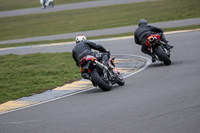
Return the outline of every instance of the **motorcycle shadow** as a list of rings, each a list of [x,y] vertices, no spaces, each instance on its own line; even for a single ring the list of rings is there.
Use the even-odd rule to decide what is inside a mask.
[[[157,62],[159,63],[153,63],[148,66],[151,67],[160,67],[167,66],[165,67],[173,65],[173,63],[169,65],[165,65],[164,63],[160,62],[161,63]]]
[[[165,65],[164,63],[160,62],[151,63],[148,67],[152,68],[155,67],[153,68],[159,67],[163,67],[164,66],[169,67],[173,65],[177,65],[175,66],[180,65],[182,65],[187,62],[183,60],[175,60],[177,61],[173,61],[170,65]]]
[[[112,89],[109,91],[104,91],[102,90],[98,87],[96,87],[92,89],[85,92],[83,93],[89,93],[87,94],[92,93],[108,93],[113,91],[117,89],[120,89],[122,87],[118,85],[113,85]]]

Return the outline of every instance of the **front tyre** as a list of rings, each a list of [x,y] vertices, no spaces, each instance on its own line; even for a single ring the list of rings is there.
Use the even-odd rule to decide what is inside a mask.
[[[165,65],[170,65],[171,64],[171,60],[170,59],[164,51],[161,46],[156,46],[155,49],[155,51],[160,61],[163,61]]]
[[[120,72],[118,75],[118,77],[117,84],[121,86],[123,86],[125,83],[125,81],[122,75],[121,74]]]
[[[107,83],[101,78],[96,69],[94,69],[91,73],[91,75],[92,81],[96,83],[96,84],[101,90],[106,91],[110,91],[112,88],[112,84],[111,83]]]
[[[50,2],[49,5],[49,7],[53,8],[54,7],[54,3],[52,2]]]

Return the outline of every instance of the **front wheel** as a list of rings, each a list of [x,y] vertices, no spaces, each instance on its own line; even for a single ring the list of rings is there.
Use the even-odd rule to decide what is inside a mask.
[[[52,2],[50,2],[49,5],[49,7],[53,8],[54,7],[54,3]]]
[[[112,84],[110,83],[106,83],[100,76],[96,69],[94,69],[91,73],[91,75],[92,81],[96,83],[96,84],[101,90],[106,91],[110,91],[112,87]]]
[[[117,84],[121,86],[125,84],[125,81],[122,75],[121,74],[120,72],[118,75]]]
[[[165,65],[170,65],[171,64],[171,60],[170,59],[164,51],[161,46],[157,46],[156,48],[155,46],[155,51],[160,61],[163,61]]]

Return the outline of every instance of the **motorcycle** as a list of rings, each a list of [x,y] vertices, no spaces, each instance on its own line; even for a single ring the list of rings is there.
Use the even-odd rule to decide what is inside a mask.
[[[171,50],[170,50],[171,48],[165,43],[160,40],[160,35],[156,34],[157,35],[150,35],[148,38],[146,43],[144,44],[150,47],[150,49],[149,49],[154,56],[156,60],[158,60],[162,62],[166,65],[170,65],[171,64],[170,55]]]
[[[53,0],[40,0],[40,2],[42,6],[43,9],[47,7],[49,7],[53,8],[54,6]]]
[[[105,91],[109,91],[112,89],[112,85],[115,84],[117,84],[121,86],[125,84],[125,83],[124,79],[121,74],[115,67],[114,60],[116,58],[109,58],[108,65],[110,66],[111,70],[106,66],[102,64],[102,61],[98,61],[97,58],[91,55],[87,55],[81,59],[80,63],[81,71],[87,72],[88,76],[90,76],[86,79],[88,79],[92,82],[94,87],[98,86],[101,90]]]

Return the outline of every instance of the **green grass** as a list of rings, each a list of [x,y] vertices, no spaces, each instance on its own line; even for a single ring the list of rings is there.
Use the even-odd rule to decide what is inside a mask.
[[[2,44],[1,43],[0,48],[7,48],[11,47],[24,46],[37,45],[44,44],[59,43],[70,42],[74,41],[74,38],[70,39],[62,39],[58,40],[46,41],[28,42],[22,43],[16,43],[6,44]],[[133,36],[134,33],[132,32],[128,32],[130,33],[116,34],[110,35],[106,35],[91,37],[87,37],[88,40],[99,39],[105,38],[118,37],[129,36]],[[165,28],[163,29],[165,32],[170,31],[184,30],[188,30],[200,28],[200,25],[192,25],[190,26],[177,27],[171,28]]]
[[[170,28],[166,28],[162,29],[165,31],[163,32],[173,31],[186,30],[190,30],[199,29],[200,27],[200,25],[193,25],[189,26],[185,26],[177,27]]]
[[[40,1],[41,0],[0,0],[0,11],[5,11],[10,10],[21,9],[28,8],[39,7],[41,6]],[[93,0],[54,0],[55,7],[56,5],[65,4],[76,3],[80,2],[91,1],[95,1]]]
[[[198,0],[162,0],[158,1],[137,3],[110,6],[84,9],[66,11],[56,12],[41,14],[30,15],[11,17],[4,18],[0,18],[0,40],[9,40],[23,38],[50,35],[68,33],[83,31],[101,29],[117,27],[121,26],[136,25],[139,19],[143,18],[148,19],[149,23],[176,20],[187,19],[192,18],[196,18],[200,17],[200,7],[199,9],[200,1]]]
[[[0,103],[7,102],[5,101],[17,99],[25,96],[29,96],[38,93],[40,93],[46,90],[51,89],[64,84],[67,82],[70,82],[81,78],[80,77],[79,67],[75,67],[75,63],[73,59],[72,58],[71,53],[36,53],[38,54],[20,55],[12,55],[14,54],[0,56],[0,92]]]

